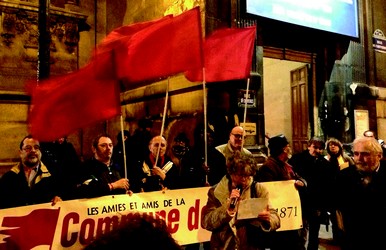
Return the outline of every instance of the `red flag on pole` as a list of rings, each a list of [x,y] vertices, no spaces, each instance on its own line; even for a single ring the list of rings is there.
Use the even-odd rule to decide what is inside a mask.
[[[167,16],[159,20],[135,24],[118,28],[99,45],[90,63],[85,67],[76,72],[63,76],[48,79],[31,91],[32,107],[28,117],[31,135],[42,141],[50,141],[69,134],[80,128],[86,127],[96,122],[112,118],[120,113],[119,92],[116,71],[119,78],[125,78],[132,82],[151,80],[196,68],[202,68],[203,64],[202,53],[202,37],[199,7],[197,7],[176,17]]]
[[[204,54],[205,76],[206,82],[227,81],[227,80],[244,79],[248,78],[250,74],[252,61],[252,56],[256,31],[256,26],[244,28],[227,28],[214,31],[204,42]],[[192,70],[185,72],[186,78],[190,81],[203,81],[202,69],[198,69],[196,70]]]
[[[154,24],[159,23],[172,18],[171,14],[160,19],[128,25],[119,27],[115,29],[107,35],[97,47],[95,54],[97,55],[101,53],[110,52],[120,46],[125,46],[134,34],[141,30],[145,29]]]
[[[121,113],[118,81],[110,76],[108,71],[102,71],[104,63],[93,62],[76,72],[63,76],[48,79],[38,86],[32,92],[32,104],[28,119],[30,127],[30,133],[36,138],[42,141],[52,141],[69,134],[79,129],[90,125],[94,123],[112,118]]]
[[[125,48],[116,48],[116,60],[118,78],[125,78],[130,82],[138,82],[157,79],[196,68],[202,68],[203,63],[202,56],[202,37],[199,7],[196,7],[177,16],[154,24],[143,29],[132,35]]]

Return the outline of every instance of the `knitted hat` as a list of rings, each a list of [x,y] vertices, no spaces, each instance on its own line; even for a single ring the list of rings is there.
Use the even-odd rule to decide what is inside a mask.
[[[286,137],[282,134],[275,136],[270,138],[268,141],[268,147],[272,156],[276,156],[280,154],[282,151],[289,143]]]

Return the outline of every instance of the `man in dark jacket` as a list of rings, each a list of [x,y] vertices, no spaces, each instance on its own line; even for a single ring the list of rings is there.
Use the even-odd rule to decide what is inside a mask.
[[[93,140],[92,149],[94,156],[84,162],[80,168],[80,175],[78,185],[76,191],[75,198],[89,198],[102,196],[112,194],[121,194],[130,193],[129,186],[129,182],[127,178],[121,178],[119,172],[115,168],[111,159],[113,151],[113,144],[111,138],[106,134],[100,134]]]
[[[344,231],[344,244],[341,249],[345,250],[376,249],[386,249],[386,243],[384,238],[386,234],[386,229],[384,226],[386,223],[386,218],[382,213],[386,208],[386,163],[381,161],[382,155],[382,147],[376,139],[368,137],[359,137],[354,140],[353,145],[354,159],[355,165],[350,166],[340,171],[337,178],[337,196],[338,208],[341,213],[343,222],[342,227]]]
[[[19,152],[20,156],[20,162],[3,175],[0,180],[0,208],[8,208],[50,202],[54,204],[62,199],[59,196],[59,188],[58,183],[51,174],[45,165],[41,161],[42,154],[39,141],[30,136],[24,137],[20,144],[20,148]]]
[[[292,151],[288,141],[284,135],[278,135],[269,139],[268,146],[270,155],[265,162],[260,168],[255,178],[261,182],[278,181],[291,180],[295,180],[295,186],[300,192],[305,189],[307,184],[305,180],[298,175],[287,162],[292,156]],[[301,230],[289,230],[287,231],[281,231],[273,233],[272,235],[270,250],[300,250],[304,249],[304,245],[300,237]]]
[[[205,137],[204,124],[199,124],[196,128],[194,132],[194,138],[195,144],[193,148],[189,152],[186,158],[183,158],[183,166],[188,172],[184,181],[185,185],[183,188],[199,187],[215,185],[226,175],[226,162],[225,158],[222,153],[217,150],[214,145],[214,138],[215,134],[213,130],[208,126],[207,131],[207,146],[205,152]]]
[[[162,136],[153,136],[148,145],[148,151],[147,156],[141,164],[136,166],[135,180],[135,187],[134,192],[146,192],[163,190],[164,188],[173,189],[179,188],[178,185],[179,172],[177,167],[173,163],[170,157],[166,154],[167,150],[167,143],[166,139]]]
[[[288,161],[293,167],[295,171],[307,181],[307,188],[306,192],[300,192],[300,196],[302,204],[303,227],[302,233],[304,244],[306,242],[308,234],[308,243],[307,250],[317,250],[319,243],[319,232],[321,223],[328,225],[329,220],[328,213],[331,207],[332,193],[334,182],[334,172],[331,164],[324,158],[323,153],[325,147],[325,143],[321,138],[313,137],[308,142],[308,148],[302,152],[293,155],[293,157]]]
[[[61,190],[61,196],[63,199],[67,199],[71,198],[71,186],[75,181],[74,177],[74,173],[78,172],[81,162],[72,143],[68,141],[66,137],[62,137],[52,142],[41,142],[42,161],[47,167],[49,171],[56,179]]]

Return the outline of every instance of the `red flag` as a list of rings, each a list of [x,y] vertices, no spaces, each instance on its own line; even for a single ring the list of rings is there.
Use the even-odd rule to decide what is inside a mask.
[[[115,29],[107,35],[97,47],[95,54],[105,53],[106,52],[110,52],[120,46],[125,46],[132,36],[133,35],[139,31],[148,27],[156,23],[162,22],[164,21],[172,18],[172,15],[168,15],[160,19],[128,25],[119,27]]]
[[[256,31],[256,26],[245,28],[227,28],[218,30],[212,33],[204,42],[204,56],[205,74],[206,82],[227,81],[227,80],[244,79],[249,77],[252,63],[252,56]],[[186,78],[190,81],[203,81],[202,69],[198,69],[185,72]]]
[[[101,61],[94,61],[78,71],[67,75],[48,79],[34,89],[32,93],[32,107],[28,117],[30,128],[30,132],[33,136],[42,141],[51,141],[71,133],[79,129],[90,125],[97,122],[112,118],[121,112],[120,107],[118,81],[111,77],[110,71],[104,68],[105,63],[101,57]]]
[[[60,208],[58,209],[38,209],[33,211],[28,215],[17,217],[14,216],[4,217],[1,227],[7,227],[10,229],[4,229],[0,230],[0,234],[7,235],[0,244],[0,249],[11,249],[28,250],[41,245],[49,245],[51,250],[56,227],[58,220]]]
[[[196,7],[173,18],[156,23],[141,30],[134,34],[128,42],[126,47],[121,49],[116,49],[117,63],[116,61],[118,78],[125,78],[130,82],[138,82],[157,79],[195,68],[199,68],[203,66],[202,53],[202,37],[199,7]]]

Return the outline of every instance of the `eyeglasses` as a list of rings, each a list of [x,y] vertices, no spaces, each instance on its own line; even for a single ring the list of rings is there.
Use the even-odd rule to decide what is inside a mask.
[[[29,146],[25,146],[25,147],[21,149],[28,153],[32,151],[33,148],[35,151],[39,151],[40,150],[40,146],[38,145],[34,145],[33,147],[28,145]]]
[[[237,139],[243,139],[243,135],[230,133]]]
[[[97,145],[103,148],[109,147],[112,148],[113,146],[113,144],[112,143],[108,144],[109,143],[105,143]]]

